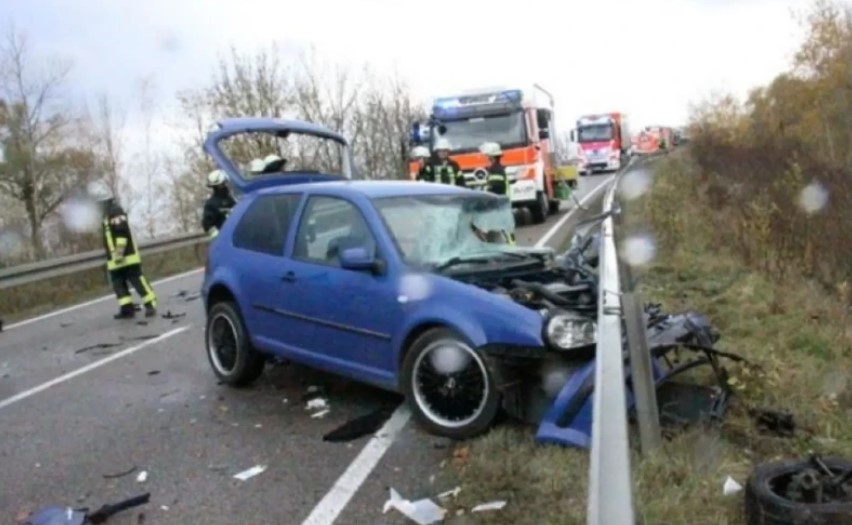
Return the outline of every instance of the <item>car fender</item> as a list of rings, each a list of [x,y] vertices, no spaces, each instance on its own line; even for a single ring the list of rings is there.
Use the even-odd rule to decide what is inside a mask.
[[[426,325],[441,325],[456,331],[475,347],[487,345],[503,345],[545,348],[542,336],[543,318],[540,314],[513,301],[472,285],[460,282],[441,276],[426,276],[433,292],[423,300],[406,302],[408,310],[404,326],[397,333],[394,344],[398,363],[407,349],[405,345],[411,334]]]

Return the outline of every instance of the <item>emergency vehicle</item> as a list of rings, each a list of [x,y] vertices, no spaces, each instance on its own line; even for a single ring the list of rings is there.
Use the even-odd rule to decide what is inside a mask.
[[[635,151],[637,155],[649,155],[670,148],[673,142],[673,134],[671,128],[656,125],[646,126],[639,134],[636,139]]]
[[[510,197],[514,208],[529,208],[534,223],[544,223],[548,214],[558,212],[561,201],[557,198],[554,111],[553,96],[537,84],[526,88],[478,89],[455,95],[434,98],[429,121],[413,123],[409,142],[410,146],[425,145],[431,151],[437,137],[446,138],[451,144],[450,158],[458,163],[465,176],[468,186],[482,186],[485,182],[485,169],[488,165],[487,158],[477,150],[484,142],[498,142],[503,152],[501,161],[505,168],[511,184]],[[413,162],[409,166],[409,178],[416,179],[418,164]]]
[[[627,115],[620,112],[584,115],[577,120],[575,129],[571,133],[571,140],[579,144],[580,154],[583,161],[581,168],[583,174],[593,173],[598,170],[603,171],[616,171],[626,163],[632,149]]]

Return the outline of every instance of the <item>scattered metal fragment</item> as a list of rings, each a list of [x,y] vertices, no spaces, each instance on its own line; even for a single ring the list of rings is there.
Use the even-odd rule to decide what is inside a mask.
[[[116,473],[110,474],[103,474],[102,477],[106,479],[114,479],[124,477],[136,471],[138,467],[134,465],[127,470]]]
[[[253,467],[239,473],[232,477],[241,481],[245,481],[262,473],[267,469],[267,465],[257,465]]]
[[[74,353],[77,354],[83,353],[92,350],[114,348],[122,345],[121,341],[117,343],[99,343],[81,348],[75,351]]]
[[[140,483],[144,483],[147,479],[148,476],[147,471],[141,471],[137,477],[136,480]]]
[[[186,302],[190,302],[199,299],[201,296],[202,295],[197,293],[187,296],[186,296],[185,300]]]
[[[168,309],[166,313],[161,315],[162,318],[167,319],[178,319],[185,316],[187,314],[184,312],[174,313],[170,312],[172,311]]]
[[[311,415],[312,418],[321,418],[328,414],[331,411],[328,409],[324,409]]]
[[[478,505],[471,510],[471,512],[478,512],[494,510],[500,510],[506,505],[506,501],[500,500],[486,503]]]

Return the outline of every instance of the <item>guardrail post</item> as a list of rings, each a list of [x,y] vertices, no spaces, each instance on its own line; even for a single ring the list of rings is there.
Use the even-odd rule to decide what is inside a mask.
[[[661,444],[661,438],[659,416],[655,384],[653,379],[651,358],[647,337],[643,304],[640,294],[634,291],[622,293],[622,308],[624,315],[631,375],[642,452],[646,454],[658,449]]]

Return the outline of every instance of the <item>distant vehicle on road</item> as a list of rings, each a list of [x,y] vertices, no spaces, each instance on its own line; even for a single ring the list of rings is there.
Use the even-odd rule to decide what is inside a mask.
[[[571,141],[579,143],[582,160],[581,175],[591,174],[597,171],[617,171],[626,163],[632,151],[628,118],[626,114],[619,112],[613,112],[604,114],[586,115],[580,117],[576,123],[576,127],[571,133]]]
[[[270,119],[226,119],[210,132],[203,148],[244,195],[210,246],[202,288],[206,312],[205,346],[211,367],[219,380],[234,387],[250,384],[261,376],[268,356],[277,356],[405,395],[417,421],[432,433],[453,438],[469,438],[489,428],[501,408],[523,418],[526,399],[519,388],[527,374],[540,373],[547,360],[592,356],[595,347],[597,302],[595,290],[555,265],[551,249],[520,248],[505,243],[514,226],[511,204],[505,197],[448,185],[397,181],[352,181],[348,142],[337,133],[311,124]],[[281,141],[276,152],[294,169],[252,177],[241,169],[253,145],[272,142]]]

